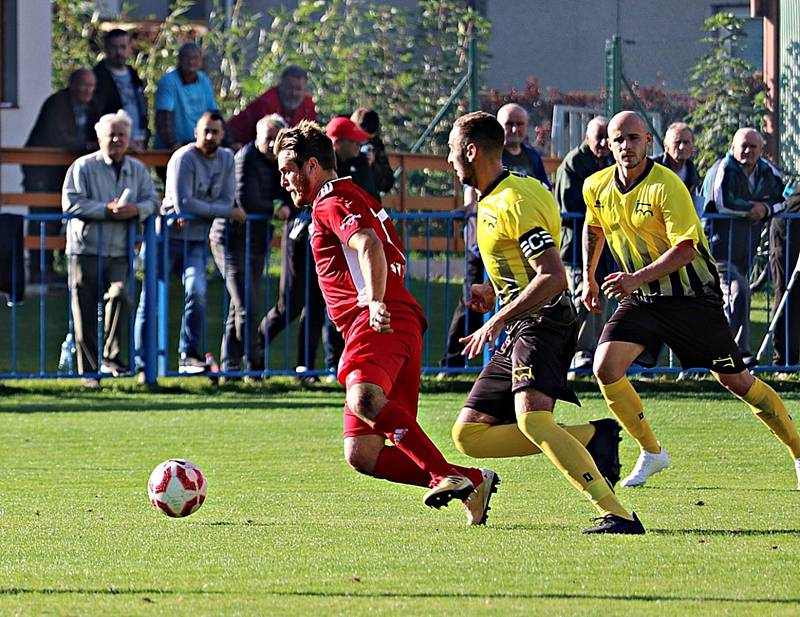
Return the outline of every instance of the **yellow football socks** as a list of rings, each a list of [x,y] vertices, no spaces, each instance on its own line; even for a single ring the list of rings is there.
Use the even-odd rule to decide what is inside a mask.
[[[644,417],[642,401],[626,377],[622,377],[619,381],[609,384],[598,384],[608,406],[626,430],[637,442],[643,450],[653,453],[659,453],[661,449],[659,444],[647,421]]]
[[[740,398],[750,406],[756,417],[769,427],[779,440],[786,445],[794,459],[800,458],[800,436],[794,423],[779,395],[767,384],[760,379],[756,378],[753,384],[745,395]]]
[[[620,503],[609,484],[599,471],[590,455],[577,439],[572,436],[554,421],[552,413],[548,411],[533,411],[518,415],[517,423],[521,432],[539,447],[575,488],[581,492],[589,499],[603,516],[610,513],[629,520],[634,520]]]
[[[458,450],[467,455],[478,458],[497,458],[525,456],[539,454],[543,451],[521,432],[517,424],[490,425],[483,423],[466,422],[455,424],[452,429],[452,438]],[[562,427],[583,445],[587,445],[596,432],[593,424],[582,424]]]

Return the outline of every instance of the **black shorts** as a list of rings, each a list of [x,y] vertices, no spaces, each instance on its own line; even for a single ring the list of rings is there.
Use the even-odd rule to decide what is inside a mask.
[[[705,368],[720,373],[734,374],[746,369],[734,339],[720,301],[713,298],[675,297],[668,296],[647,298],[628,296],[622,300],[614,313],[604,327],[599,343],[621,341],[641,344],[646,348],[635,362],[645,367],[655,367],[661,347],[664,343],[675,353],[684,369],[695,368]]]
[[[567,373],[575,351],[578,332],[577,318],[566,322],[535,317],[517,322],[509,327],[507,337],[480,374],[472,388],[464,406],[507,422],[516,422],[514,393],[527,388],[535,389],[555,399],[560,399],[580,405],[578,398],[567,383]]]

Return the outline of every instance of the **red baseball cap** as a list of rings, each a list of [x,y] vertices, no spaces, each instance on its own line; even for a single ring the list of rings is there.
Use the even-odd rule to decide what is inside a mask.
[[[332,139],[348,139],[357,142],[366,142],[369,138],[369,134],[363,130],[351,120],[348,117],[340,116],[330,120],[326,127],[325,131],[328,137]]]

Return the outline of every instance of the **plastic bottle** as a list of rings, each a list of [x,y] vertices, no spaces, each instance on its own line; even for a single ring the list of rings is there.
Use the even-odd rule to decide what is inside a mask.
[[[217,383],[218,379],[219,367],[212,353],[207,351],[205,354],[205,359],[208,370],[212,383]]]
[[[76,349],[74,338],[71,332],[69,332],[66,337],[61,346],[60,356],[58,366],[58,374],[74,374],[74,364]]]

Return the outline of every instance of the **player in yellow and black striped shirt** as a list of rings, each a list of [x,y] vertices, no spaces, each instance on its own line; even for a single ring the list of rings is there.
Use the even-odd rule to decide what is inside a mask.
[[[642,449],[632,473],[622,481],[622,486],[638,486],[669,465],[669,458],[644,417],[642,403],[625,375],[632,362],[652,367],[663,343],[673,349],[684,368],[699,367],[708,368],[720,383],[745,402],[788,448],[794,460],[800,489],[800,436],[781,399],[770,386],[751,375],[745,368],[723,312],[718,272],[687,189],[672,171],[646,158],[646,149],[652,138],[641,116],[633,112],[623,112],[613,117],[608,126],[609,144],[617,164],[588,177],[583,187],[587,210],[583,239],[584,280],[590,282],[584,289],[582,300],[589,310],[598,310],[598,287],[594,273],[604,242],[608,242],[622,271],[608,275],[601,285],[604,294],[621,302],[605,327],[595,356],[594,371],[607,404]]]
[[[566,382],[566,374],[576,346],[577,322],[574,307],[565,293],[567,282],[559,251],[560,217],[553,197],[538,180],[516,176],[503,169],[501,159],[505,133],[495,117],[480,111],[458,118],[449,137],[449,160],[461,182],[479,190],[477,221],[478,246],[490,279],[487,284],[471,286],[470,308],[487,313],[499,297],[501,308],[476,331],[463,339],[465,356],[474,357],[496,341],[504,328],[509,335],[480,374],[453,428],[453,438],[460,451],[476,457],[520,456],[544,452],[575,488],[587,496],[604,517],[601,523],[583,533],[645,533],[641,522],[623,507],[596,464],[601,455],[591,452],[610,423],[614,428],[613,439],[606,439],[606,447],[616,453],[618,424],[609,419],[577,427],[560,427],[552,417],[556,398],[578,402]]]

